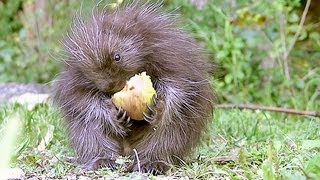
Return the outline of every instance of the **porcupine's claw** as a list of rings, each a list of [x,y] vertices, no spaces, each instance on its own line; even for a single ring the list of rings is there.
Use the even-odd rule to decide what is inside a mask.
[[[152,117],[146,113],[144,112],[143,111],[144,119],[144,120],[150,123],[153,119],[153,117]]]
[[[158,102],[158,99],[156,94],[155,93],[152,97],[152,99],[154,106],[156,106]]]
[[[121,108],[117,108],[118,110],[118,116],[117,114],[118,121],[120,121],[123,126],[128,128],[131,127],[132,123],[131,118],[128,116],[126,111]]]
[[[163,173],[159,170],[155,168],[151,168],[153,169],[150,169],[147,171],[148,173],[156,176],[157,175],[159,175]]]
[[[148,163],[144,163],[139,166],[136,164],[128,168],[128,171],[138,171],[142,173],[146,173],[154,175],[160,175],[164,173],[166,171],[167,167],[167,166],[161,163],[156,163],[146,162]]]
[[[148,110],[152,113],[150,114],[155,114],[157,112],[153,109],[155,108],[153,107],[148,104],[147,105]]]
[[[128,113],[121,108],[119,108],[118,111],[118,119],[120,120],[124,120],[126,116],[126,113]]]
[[[152,103],[152,105],[148,104],[147,103],[147,108],[149,112],[147,113],[143,112],[144,118],[144,120],[150,123],[152,121],[153,121],[155,114],[157,113],[156,108],[158,101],[157,96],[156,94],[152,96],[153,105]]]

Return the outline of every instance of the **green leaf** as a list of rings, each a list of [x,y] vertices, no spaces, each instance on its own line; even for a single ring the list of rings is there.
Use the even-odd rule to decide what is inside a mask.
[[[233,78],[234,77],[230,74],[228,74],[225,76],[225,80],[226,84],[230,84],[232,82]]]
[[[310,176],[316,179],[319,179],[320,177],[320,153],[318,153],[315,157],[311,158],[307,165],[306,170],[307,173],[310,173]]]
[[[288,19],[288,21],[292,23],[299,22],[299,18],[300,19],[298,14],[296,13],[290,13]]]
[[[50,124],[49,123],[47,132],[45,136],[40,143],[38,147],[39,152],[40,151],[44,151],[49,144],[50,144],[53,139],[53,137],[55,126],[54,126]]]

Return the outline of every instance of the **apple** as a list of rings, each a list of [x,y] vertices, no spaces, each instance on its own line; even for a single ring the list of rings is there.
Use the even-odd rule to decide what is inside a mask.
[[[137,74],[129,79],[126,83],[125,87],[120,91],[116,93],[112,96],[112,100],[115,105],[119,108],[121,108],[126,111],[130,118],[134,120],[143,120],[144,117],[143,112],[148,112],[147,104],[152,105],[153,103],[152,98],[156,93],[155,88],[154,90],[153,85],[150,76],[146,75],[146,72],[142,72],[141,74]]]

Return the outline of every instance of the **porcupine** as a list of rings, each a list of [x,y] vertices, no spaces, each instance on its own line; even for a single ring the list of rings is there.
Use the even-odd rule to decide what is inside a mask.
[[[63,41],[65,55],[63,63],[63,68],[54,86],[53,97],[55,103],[61,111],[72,146],[75,150],[78,161],[84,168],[93,170],[102,167],[115,168],[115,160],[120,156],[128,156],[133,160],[133,164],[128,167],[127,171],[139,171],[153,173],[164,173],[172,165],[178,164],[198,145],[212,115],[214,96],[214,92],[209,80],[211,76],[212,66],[200,45],[184,31],[177,27],[176,17],[168,13],[161,12],[161,3],[132,3],[111,10],[101,9],[96,9],[86,18],[80,15],[75,16],[70,30],[66,35]],[[136,121],[129,118],[123,109],[115,107],[111,99],[112,95],[122,89],[129,78],[144,71],[150,76],[157,94],[153,99],[154,105],[149,107],[150,111],[145,117],[144,121]]]

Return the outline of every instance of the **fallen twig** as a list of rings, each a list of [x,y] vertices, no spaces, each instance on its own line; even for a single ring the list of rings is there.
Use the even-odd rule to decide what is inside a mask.
[[[279,112],[292,114],[299,115],[305,115],[309,116],[320,117],[320,111],[304,111],[293,109],[284,108],[276,107],[272,107],[262,106],[251,104],[218,104],[214,107],[224,109],[234,108],[241,109],[243,109],[262,110],[267,111]]]

